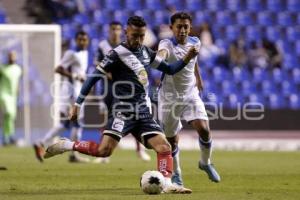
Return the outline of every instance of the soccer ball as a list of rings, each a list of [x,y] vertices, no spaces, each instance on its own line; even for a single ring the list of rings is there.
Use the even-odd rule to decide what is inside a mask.
[[[165,185],[165,179],[163,175],[158,171],[146,171],[142,176],[140,181],[140,185],[144,193],[149,194],[160,194],[162,191]]]

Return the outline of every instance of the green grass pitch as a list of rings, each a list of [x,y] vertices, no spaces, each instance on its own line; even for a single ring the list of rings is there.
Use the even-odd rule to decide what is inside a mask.
[[[67,162],[67,155],[58,156],[48,160],[42,164],[38,163],[34,157],[33,150],[28,148],[23,149],[10,147],[10,148],[0,148],[0,166],[6,166],[9,170],[0,170],[0,200],[11,200],[15,199],[26,200],[39,200],[50,199],[57,200],[61,199],[68,200],[81,200],[85,199],[90,200],[115,200],[119,199],[124,200],[164,199],[177,200],[193,199],[198,200],[233,200],[252,199],[256,200],[260,199],[265,200],[300,200],[300,152],[228,152],[216,151],[214,154],[214,162],[216,167],[219,171],[223,181],[217,184],[209,181],[206,175],[201,171],[197,169],[197,161],[200,154],[196,151],[185,151],[181,152],[181,158],[183,171],[184,175],[185,185],[193,190],[193,194],[177,195],[179,194],[149,195],[143,194],[139,186],[139,180],[142,173],[147,170],[156,168],[156,158],[152,152],[152,161],[149,163],[141,162],[133,151],[128,151],[117,149],[111,159],[111,164],[71,164]]]

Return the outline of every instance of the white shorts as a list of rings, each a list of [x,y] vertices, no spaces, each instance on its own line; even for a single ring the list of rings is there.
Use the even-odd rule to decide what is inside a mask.
[[[167,99],[162,91],[159,92],[158,99],[158,116],[166,137],[174,137],[181,130],[182,126],[181,120],[185,120],[187,122],[194,121],[192,120],[199,119],[208,121],[208,118],[203,101],[201,99],[198,94],[198,90],[195,86],[190,95],[187,96],[180,99],[178,98]]]

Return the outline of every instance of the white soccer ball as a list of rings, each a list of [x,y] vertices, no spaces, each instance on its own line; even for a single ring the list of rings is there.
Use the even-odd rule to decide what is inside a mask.
[[[162,191],[165,185],[165,179],[163,175],[158,171],[146,171],[142,176],[140,181],[140,185],[144,193],[149,194],[160,194]]]

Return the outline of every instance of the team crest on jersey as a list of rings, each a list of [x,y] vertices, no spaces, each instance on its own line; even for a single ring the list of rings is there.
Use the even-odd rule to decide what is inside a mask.
[[[138,78],[140,82],[144,85],[146,85],[148,82],[148,77],[147,73],[145,69],[141,69],[138,73]]]

